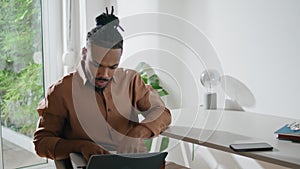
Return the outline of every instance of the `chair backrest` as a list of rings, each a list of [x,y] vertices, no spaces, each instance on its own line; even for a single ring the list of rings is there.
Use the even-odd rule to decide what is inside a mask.
[[[165,163],[165,159],[168,153],[166,152],[156,152],[152,153],[147,153],[127,154],[115,154],[97,155],[93,155],[90,159],[87,165],[87,169],[100,169],[98,168],[112,169],[160,169],[163,165]]]
[[[65,162],[66,161],[60,160],[54,160],[55,165],[56,169],[67,169]]]

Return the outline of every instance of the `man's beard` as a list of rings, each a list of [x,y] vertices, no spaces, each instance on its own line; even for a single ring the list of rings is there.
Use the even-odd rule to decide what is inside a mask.
[[[105,88],[107,85],[107,83],[111,80],[109,79],[103,78],[101,77],[97,77],[99,78],[95,78],[95,82],[94,87],[95,85],[95,90],[99,92],[99,91],[102,92]],[[96,84],[96,81],[102,81],[107,82],[105,86],[100,86]]]

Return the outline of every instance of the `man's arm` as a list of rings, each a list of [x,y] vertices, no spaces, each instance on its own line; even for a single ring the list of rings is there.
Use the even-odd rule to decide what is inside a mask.
[[[99,153],[104,154],[108,152],[103,149],[99,146],[87,138],[80,138],[76,140],[65,139],[65,128],[69,119],[68,111],[61,93],[63,92],[59,85],[54,85],[49,88],[47,93],[47,97],[39,103],[37,111],[39,115],[39,119],[36,130],[34,134],[34,143],[36,152],[39,156],[43,157],[47,157],[51,159],[57,160],[64,159],[68,158],[71,152],[75,152],[82,153],[85,157],[87,161],[92,154]]]
[[[39,119],[36,130],[34,134],[34,139],[33,144],[34,142],[36,152],[39,156],[54,159],[56,159],[55,150],[57,144],[60,140],[64,129],[66,117],[66,112],[63,100],[61,96],[56,94],[56,90],[59,90],[57,86],[53,85],[48,89],[46,98],[39,103],[37,110],[39,115]]]
[[[156,91],[149,85],[145,85],[144,81],[142,79],[139,74],[136,74],[134,81],[135,104],[136,109],[137,109],[142,112],[142,114],[145,118],[137,127],[139,128],[137,129],[133,128],[133,130],[137,131],[138,129],[144,131],[146,135],[150,129],[151,132],[151,136],[156,136],[158,135],[170,125],[171,121],[171,114],[169,110],[165,105]]]
[[[73,152],[82,153],[85,159],[88,160],[92,154],[108,154],[109,152],[100,147],[100,146],[89,140],[68,140],[64,139],[59,136],[60,130],[64,120],[60,117],[56,117],[47,113],[43,113],[39,120],[38,127],[34,135],[34,139],[35,149],[38,155],[42,157],[46,157],[55,160],[59,160],[68,158],[70,153]]]
[[[169,110],[165,106],[160,97],[154,89],[150,86],[145,85],[138,72],[133,79],[132,83],[133,89],[133,98],[134,108],[140,111],[145,118],[142,122],[138,123],[131,129],[128,132],[122,141],[122,142],[118,148],[118,153],[128,153],[145,152],[146,148],[144,142],[144,138],[149,138],[154,136],[158,136],[162,131],[166,129],[171,122],[171,115]]]

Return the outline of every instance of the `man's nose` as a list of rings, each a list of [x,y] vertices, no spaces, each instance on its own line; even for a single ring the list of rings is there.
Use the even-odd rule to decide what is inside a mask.
[[[97,75],[97,77],[108,78],[109,77],[108,68],[104,67],[100,67],[102,68],[98,68]]]

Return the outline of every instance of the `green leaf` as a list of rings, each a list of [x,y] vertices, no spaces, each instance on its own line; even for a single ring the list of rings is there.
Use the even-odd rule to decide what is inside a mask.
[[[145,138],[144,143],[146,147],[146,151],[147,149],[148,153],[151,149],[152,143],[152,139],[146,139]]]
[[[156,90],[163,89],[161,86],[151,86]]]
[[[162,89],[162,90],[157,91],[160,97],[161,95],[161,97],[164,96],[165,96],[169,94],[166,90]]]
[[[141,77],[145,84],[148,84],[149,82],[148,78],[146,73],[142,74],[141,73]]]
[[[154,90],[156,90],[156,91],[159,95],[160,96],[164,96],[169,94],[161,85],[160,87],[160,82],[159,78],[157,74],[153,74],[149,78],[147,73],[149,69],[146,65],[147,65],[146,63],[142,62],[141,63],[140,62],[136,68],[141,76],[141,77],[145,84],[151,85]],[[144,69],[146,69],[146,66],[147,68],[147,71]]]
[[[153,74],[149,79],[152,81],[158,80],[159,79],[157,74]]]
[[[167,148],[169,144],[169,137],[163,137],[162,140],[160,148],[160,152],[164,151],[166,148],[167,150]]]
[[[160,82],[157,75],[155,74],[153,75],[149,78],[151,86],[155,89],[160,89],[163,88],[159,85],[160,83]]]
[[[195,151],[195,146],[193,142],[192,147],[192,161],[194,161],[195,157],[195,152],[194,149]]]
[[[25,17],[28,12],[28,11],[27,9],[19,19],[20,20],[24,20]]]

